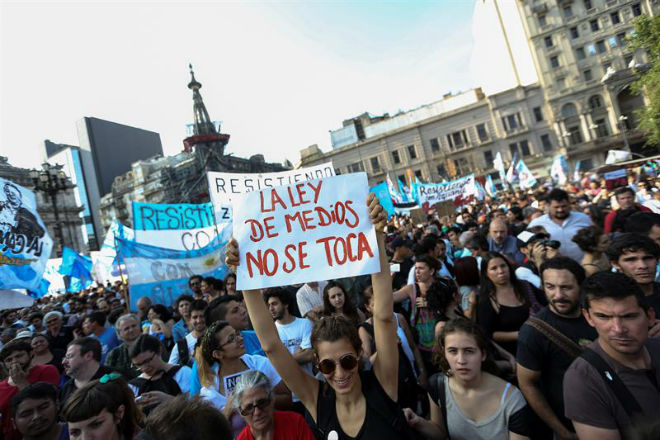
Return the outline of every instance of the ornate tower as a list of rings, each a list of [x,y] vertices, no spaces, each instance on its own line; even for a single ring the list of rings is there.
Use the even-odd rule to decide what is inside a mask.
[[[220,127],[216,128],[210,118],[199,90],[203,86],[195,79],[192,64],[189,64],[191,79],[187,87],[193,92],[193,102],[194,122],[193,135],[183,140],[185,152],[194,150],[200,164],[200,167],[203,172],[221,170],[221,160],[224,153],[224,149],[228,142],[230,135],[219,133]]]

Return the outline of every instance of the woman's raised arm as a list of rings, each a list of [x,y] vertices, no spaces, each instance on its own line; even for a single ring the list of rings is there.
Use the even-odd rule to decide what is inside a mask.
[[[392,400],[396,401],[398,397],[398,351],[396,329],[396,323],[393,311],[393,300],[391,276],[388,262],[385,252],[385,238],[383,230],[386,220],[386,214],[374,194],[369,194],[368,201],[369,214],[372,222],[375,226],[377,239],[380,264],[380,272],[372,275],[372,284],[374,297],[373,316],[373,322],[377,355],[373,365],[374,372],[384,390]]]
[[[243,292],[245,302],[252,324],[264,351],[276,370],[287,386],[301,401],[314,417],[316,412],[316,402],[318,394],[318,381],[303,370],[295,359],[286,348],[280,339],[274,321],[267,308],[260,290],[248,290]],[[238,252],[238,244],[233,238],[228,244],[226,254],[227,265],[234,268],[239,261]]]

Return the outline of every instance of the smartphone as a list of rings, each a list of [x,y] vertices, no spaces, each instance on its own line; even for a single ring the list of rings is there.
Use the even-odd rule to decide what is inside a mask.
[[[135,398],[135,402],[138,403],[144,400],[145,398],[145,396],[141,395]]]

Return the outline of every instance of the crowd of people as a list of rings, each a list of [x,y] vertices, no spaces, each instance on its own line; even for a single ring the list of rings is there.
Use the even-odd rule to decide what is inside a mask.
[[[407,215],[387,216],[373,194],[367,201],[370,218],[376,229],[381,270],[376,274],[239,292],[232,272],[223,280],[195,275],[173,304],[153,304],[148,296],[137,299],[137,310],[129,310],[130,284],[119,282],[75,293],[41,298],[32,307],[0,313],[0,422],[2,439],[155,439],[453,439],[660,439],[660,184],[631,173],[629,185],[610,189],[594,174],[562,188],[542,185],[533,191],[504,191],[495,198],[472,201],[447,217],[430,212],[424,222],[415,225]],[[238,244],[232,239],[226,249],[226,264],[234,270],[239,260]]]

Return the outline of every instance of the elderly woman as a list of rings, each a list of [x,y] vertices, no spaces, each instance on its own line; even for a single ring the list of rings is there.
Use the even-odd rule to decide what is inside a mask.
[[[241,415],[247,424],[238,436],[236,440],[251,440],[255,439],[264,440],[276,439],[281,440],[314,440],[313,433],[302,416],[297,413],[286,411],[275,411],[274,404],[273,390],[268,377],[259,371],[254,370],[244,374],[237,381],[233,396],[233,406]]]

